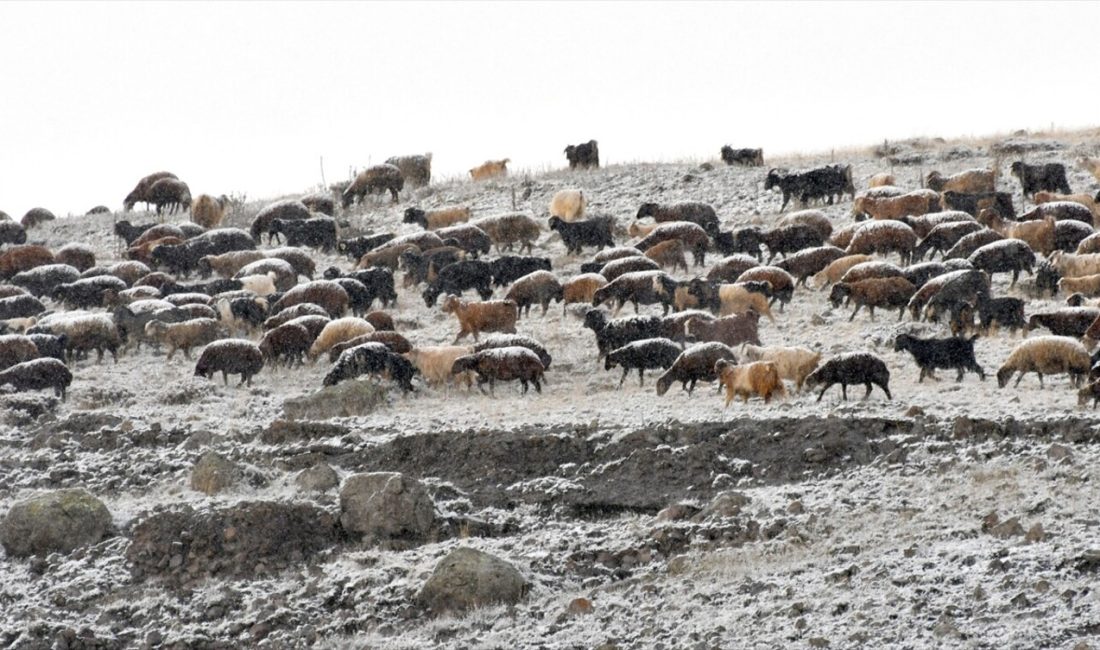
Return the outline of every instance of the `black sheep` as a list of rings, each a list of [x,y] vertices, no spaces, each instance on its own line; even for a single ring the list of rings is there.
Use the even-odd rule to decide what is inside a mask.
[[[66,392],[73,379],[72,373],[63,362],[51,357],[47,357],[26,361],[12,366],[4,371],[0,371],[0,386],[11,385],[18,391],[53,389],[56,396],[64,400],[66,396]]]
[[[489,261],[493,287],[503,287],[513,282],[517,279],[537,270],[551,270],[551,261],[547,258],[508,255]]]
[[[978,306],[979,325],[983,333],[988,334],[990,328],[994,325],[1007,328],[1014,334],[1019,329],[1027,329],[1027,322],[1025,318],[1024,301],[1018,298],[1008,297],[990,298],[979,301]]]
[[[1043,191],[1058,192],[1064,194],[1070,194],[1071,190],[1066,177],[1066,170],[1064,165],[1060,163],[1050,163],[1038,165],[1031,165],[1021,161],[1012,162],[1010,169],[1012,175],[1017,177],[1020,182],[1023,193],[1026,197],[1033,197],[1037,191]]]
[[[921,339],[908,334],[900,334],[895,338],[894,351],[904,350],[911,353],[920,369],[918,383],[922,382],[926,375],[935,378],[934,371],[939,368],[957,370],[956,381],[961,381],[966,370],[975,371],[984,382],[985,372],[976,361],[974,353],[974,340],[979,337],[975,335],[968,339],[957,337]]]
[[[662,330],[662,318],[654,316],[637,316],[618,319],[609,321],[606,313],[600,309],[592,308],[585,313],[584,327],[591,329],[596,335],[598,358],[603,358],[611,350],[616,349],[636,340],[660,337]]]
[[[337,247],[337,235],[335,218],[330,217],[316,217],[303,220],[293,220],[273,219],[268,231],[271,238],[276,238],[280,234],[285,235],[287,246],[301,246],[319,249],[324,252],[330,252]]]
[[[747,226],[728,231],[719,231],[712,236],[715,249],[724,256],[728,256],[738,253],[744,253],[755,257],[762,262],[763,258],[762,247],[764,243],[763,234],[760,228],[756,226]]]
[[[475,353],[488,349],[519,346],[527,348],[537,355],[545,368],[549,369],[553,358],[540,343],[529,337],[515,334],[495,334],[476,344],[473,349]]]
[[[591,140],[586,143],[575,145],[568,145],[564,150],[570,169],[575,169],[579,167],[583,169],[594,168],[599,168],[599,157],[598,144],[596,140]]]
[[[876,355],[865,352],[853,352],[839,355],[831,358],[806,377],[805,385],[811,390],[818,385],[823,386],[817,400],[819,403],[825,393],[833,384],[841,383],[843,400],[847,400],[846,389],[847,385],[865,384],[866,390],[865,399],[870,396],[873,385],[879,386],[886,394],[888,399],[893,399],[888,387],[889,372],[885,363]]]
[[[674,342],[666,338],[652,338],[631,342],[626,345],[611,351],[605,359],[605,370],[610,370],[617,365],[622,366],[623,370],[619,385],[620,389],[631,370],[637,369],[639,376],[639,385],[644,385],[644,369],[669,369],[683,350]]]
[[[414,390],[411,379],[418,372],[411,362],[400,355],[393,353],[385,344],[371,341],[343,351],[330,371],[323,380],[323,386],[334,386],[342,381],[366,374],[387,375],[400,386],[405,393]]]
[[[374,235],[362,236],[338,241],[337,248],[340,253],[345,254],[353,261],[358,262],[363,255],[389,242],[395,238],[395,235],[391,233],[383,233]]]
[[[491,283],[493,278],[493,272],[489,263],[479,260],[462,260],[440,269],[437,276],[422,293],[425,303],[429,307],[434,306],[439,295],[444,293],[460,295],[466,290],[475,289],[482,300],[488,300],[492,295]]]
[[[584,246],[591,246],[601,250],[605,247],[615,246],[612,235],[612,221],[610,217],[602,217],[572,222],[566,221],[558,216],[551,216],[548,221],[550,230],[558,231],[569,254],[582,254]]]
[[[777,254],[786,255],[800,251],[804,249],[822,246],[823,242],[820,232],[813,227],[803,224],[792,224],[792,225],[773,228],[763,233],[764,244],[769,250],[769,263]]]

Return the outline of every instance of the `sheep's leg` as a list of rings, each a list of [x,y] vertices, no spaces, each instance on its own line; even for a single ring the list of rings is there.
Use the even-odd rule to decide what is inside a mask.
[[[856,308],[852,313],[849,319],[849,322],[853,321],[857,313],[859,312],[863,305],[859,304]]]
[[[639,385],[640,387],[644,386],[644,368],[639,367],[641,368],[638,368],[639,376]],[[625,375],[624,373],[624,377],[625,379]]]
[[[866,392],[862,399],[865,400],[869,398],[871,394],[873,386],[871,382],[867,381],[869,382],[865,382]]]
[[[526,394],[528,390],[528,383],[526,379],[520,379],[520,380],[522,388],[522,393],[520,394],[526,395]]]
[[[957,371],[956,381],[957,383],[962,381],[964,374],[965,370],[964,368],[960,366]]]
[[[885,393],[886,393],[888,400],[892,400],[892,396],[887,386],[883,384],[879,384],[880,388],[882,388]]]
[[[228,373],[224,370],[221,371],[221,372],[223,376],[223,384],[227,386],[228,384]]]
[[[629,373],[629,369],[625,366],[624,365],[623,371],[618,388],[620,388],[621,389],[624,382],[626,378]]]
[[[819,402],[821,401],[825,392],[830,388],[832,384],[830,383],[824,386],[819,394],[819,395],[816,401]]]
[[[842,396],[844,401],[847,401],[846,390],[846,383],[842,382],[841,381],[842,391]]]

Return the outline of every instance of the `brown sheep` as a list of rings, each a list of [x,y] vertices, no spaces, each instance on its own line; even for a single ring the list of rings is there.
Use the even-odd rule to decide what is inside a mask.
[[[975,194],[995,191],[995,181],[993,171],[986,169],[968,169],[945,178],[939,171],[930,171],[926,178],[926,186],[937,192],[945,192],[949,191],[963,193]]]
[[[149,193],[150,188],[158,181],[165,178],[177,179],[178,177],[171,172],[161,171],[146,176],[142,178],[124,200],[124,212],[128,212],[133,209],[134,205],[139,202],[143,202],[148,204],[152,203]]]
[[[375,329],[364,319],[352,316],[352,317],[337,318],[328,322],[314,340],[308,352],[308,356],[312,362],[336,344],[350,340],[358,336],[373,333]]]
[[[760,315],[754,311],[750,311],[743,314],[726,316],[710,320],[703,318],[691,318],[685,323],[684,332],[689,339],[698,342],[717,342],[733,348],[744,343],[760,345],[759,332],[759,321]]]
[[[383,344],[394,353],[406,355],[414,349],[406,337],[394,331],[376,331],[371,333],[360,335],[346,341],[338,343],[329,349],[329,362],[335,362],[343,351],[364,343],[378,342]]]
[[[655,245],[645,250],[644,256],[654,261],[662,268],[670,267],[674,270],[681,266],[685,272],[689,271],[684,253],[684,245],[682,240],[678,239],[672,239]]]
[[[786,397],[786,390],[780,378],[776,364],[769,361],[759,361],[741,365],[725,360],[718,360],[715,366],[720,388],[725,386],[726,394],[725,404],[727,408],[735,396],[741,396],[746,405],[750,396],[755,395],[762,397],[765,403],[769,403],[774,395],[782,399]]]
[[[448,293],[442,304],[442,313],[453,313],[459,322],[460,330],[452,343],[456,343],[467,335],[472,335],[476,342],[481,332],[493,332],[516,333],[515,325],[518,318],[518,306],[514,301],[508,300],[485,301],[478,303],[471,303]]]
[[[918,216],[939,210],[939,200],[933,195],[919,191],[896,197],[883,198],[861,197],[854,201],[852,211],[853,216],[867,215],[876,220],[896,220],[909,216]]]
[[[1075,388],[1088,375],[1090,368],[1090,359],[1085,347],[1077,339],[1061,336],[1042,336],[1023,341],[1015,347],[997,373],[998,386],[1004,388],[1014,373],[1019,373],[1015,385],[1018,386],[1023,377],[1030,372],[1036,372],[1042,388],[1044,374],[1053,374],[1068,373]]]
[[[908,264],[918,240],[915,232],[907,225],[898,221],[885,220],[863,224],[856,232],[846,250],[847,254],[874,254],[887,255],[891,253],[897,253],[900,257],[903,264]]]
[[[1078,255],[1096,253],[1100,253],[1100,232],[1097,232],[1080,241],[1074,253],[1074,254]]]
[[[734,254],[720,260],[715,265],[707,274],[706,279],[712,281],[731,283],[737,281],[741,274],[750,269],[761,265],[757,259],[751,256],[744,254]]]
[[[845,251],[831,245],[819,246],[821,247],[808,248],[793,254],[774,265],[788,272],[797,278],[796,285],[806,286],[806,282],[809,277],[821,272],[834,262],[846,256]]]
[[[715,382],[718,378],[715,370],[715,366],[719,360],[727,360],[736,363],[736,358],[733,348],[718,342],[697,343],[686,349],[666,372],[659,377],[656,383],[656,392],[657,396],[664,395],[674,381],[680,381],[683,389],[690,395],[693,391],[697,381]]]
[[[678,239],[683,242],[685,249],[690,250],[693,255],[694,265],[699,266],[705,265],[706,252],[710,246],[710,239],[704,229],[696,223],[685,221],[670,221],[660,223],[660,225],[635,245],[638,250],[644,251],[660,243],[674,239]]]
[[[640,257],[644,254],[636,248],[631,246],[616,246],[618,247],[608,248],[598,252],[592,258],[593,263],[605,264],[614,260],[630,257]]]
[[[190,218],[192,222],[201,226],[207,229],[217,228],[221,223],[225,214],[224,204],[217,199],[206,194],[201,194],[194,201],[191,206]]]
[[[1083,223],[1091,227],[1093,223],[1095,214],[1093,205],[1087,205],[1079,201],[1071,200],[1050,200],[1037,205],[1030,210],[1019,216],[1019,221],[1029,221],[1040,220],[1048,216],[1053,216],[1056,221],[1073,220]],[[1065,196],[1063,195],[1053,195],[1046,193],[1050,196]],[[1037,192],[1036,197],[1041,193]],[[1067,195],[1071,197],[1076,195]]]
[[[853,267],[862,263],[874,260],[874,257],[870,255],[846,255],[829,264],[826,268],[813,276],[814,286],[822,290],[834,283],[839,282],[845,273]]]
[[[282,359],[285,366],[290,368],[296,361],[298,366],[303,366],[303,357],[308,351],[313,342],[314,338],[304,326],[296,324],[284,324],[270,330],[264,334],[258,346],[265,362],[275,365]]]
[[[395,271],[399,268],[401,255],[407,252],[420,253],[421,249],[416,244],[405,242],[407,243],[389,244],[367,253],[362,256],[356,266],[356,270],[367,269],[375,266],[388,268]]]
[[[255,262],[267,259],[265,253],[259,250],[236,250],[217,255],[207,255],[200,258],[197,265],[197,269],[201,277],[207,277],[213,273],[225,278],[232,278],[243,268]],[[259,273],[265,273],[271,269],[251,269],[243,275],[253,275]],[[296,284],[296,274],[294,276]]]
[[[525,395],[528,389],[528,383],[533,384],[537,392],[541,393],[541,381],[546,370],[537,354],[525,347],[512,346],[508,347],[490,349],[457,358],[453,363],[451,373],[458,374],[472,371],[476,373],[479,386],[487,382],[492,393],[496,381],[520,380]]]
[[[619,277],[628,273],[654,270],[652,271],[660,270],[660,266],[654,261],[642,255],[622,258],[612,260],[603,266],[599,273],[610,283]]]
[[[371,324],[377,332],[388,331],[396,331],[394,319],[388,313],[381,311],[371,311],[363,316],[364,320]]]
[[[511,160],[506,158],[501,160],[493,161],[488,161],[477,167],[470,169],[469,173],[473,181],[480,181],[498,177],[503,177],[508,175],[507,164]]]
[[[139,279],[149,274],[151,270],[146,264],[136,261],[125,261],[116,263],[106,267],[107,273],[116,277],[122,280],[129,285],[136,283]]]
[[[904,277],[904,270],[896,265],[891,263],[877,260],[873,258],[869,261],[854,265],[838,279],[839,282],[849,283],[872,279],[879,279],[893,277]]]
[[[157,224],[148,229],[143,232],[129,243],[129,247],[135,247],[167,237],[174,237],[184,241],[189,237],[180,226],[173,224]]]
[[[192,347],[206,345],[218,339],[228,336],[228,329],[217,320],[206,318],[200,318],[177,323],[166,323],[155,319],[145,324],[145,334],[147,339],[167,345],[169,348],[166,360],[171,360],[177,350],[183,350],[186,359],[191,359],[190,351]]]
[[[261,326],[264,331],[272,329],[302,316],[319,316],[325,318],[326,322],[330,319],[326,310],[320,306],[310,303],[300,303],[283,310],[279,313],[266,319]]]
[[[514,245],[518,243],[520,253],[525,249],[531,253],[534,241],[540,236],[541,230],[538,222],[530,216],[520,213],[505,214],[483,217],[470,222],[488,234],[499,252],[506,250],[512,250]]]
[[[1020,222],[1008,222],[994,211],[986,209],[979,214],[978,221],[1004,237],[1011,239],[1019,239],[1025,242],[1036,252],[1044,256],[1049,255],[1055,250],[1055,229],[1056,221],[1054,217],[1050,215],[1041,220]]]
[[[1047,203],[1063,201],[1077,203],[1088,208],[1095,218],[1100,218],[1100,202],[1098,202],[1098,195],[1080,194],[1070,194],[1066,195],[1045,191],[1038,191],[1034,196],[1034,201],[1038,206]]]
[[[590,304],[596,291],[608,284],[608,280],[603,275],[595,273],[585,273],[573,277],[562,285],[563,317],[568,304],[581,303]]]
[[[347,311],[349,300],[346,290],[337,283],[329,280],[318,280],[297,285],[285,293],[271,308],[271,313],[276,314],[286,308],[302,303],[312,303],[325,309],[332,318],[339,318]]]
[[[9,247],[0,254],[0,278],[9,279],[17,274],[39,266],[55,263],[55,258],[48,248],[38,245],[24,244]]]
[[[391,194],[392,203],[397,203],[399,199],[398,192],[404,189],[404,178],[400,169],[393,164],[383,164],[370,167],[357,175],[356,179],[342,192],[342,207],[348,209],[354,201],[361,203],[366,195],[380,193],[388,190]]]
[[[850,283],[840,282],[833,286],[830,301],[835,307],[839,307],[842,301],[847,300],[857,305],[848,321],[853,320],[856,314],[865,306],[869,309],[872,321],[874,321],[874,307],[890,309],[895,308],[899,309],[899,321],[904,314],[905,309],[916,290],[913,284],[904,278],[892,277],[891,278],[871,279]]]
[[[415,223],[428,230],[434,231],[470,221],[471,215],[471,209],[467,206],[460,207],[449,207],[426,210],[410,207],[405,210],[403,223]]]
[[[945,223],[958,222],[972,222],[976,219],[966,212],[954,210],[935,212],[922,215],[908,217],[902,220],[912,228],[919,238],[923,239],[928,236],[935,227]]]
[[[129,247],[125,253],[127,259],[141,262],[145,264],[153,264],[152,255],[152,251],[157,247],[163,245],[170,246],[174,246],[184,243],[183,239],[172,236],[168,236]]]
[[[0,370],[4,370],[14,365],[40,357],[37,346],[30,338],[17,334],[0,335]]]
[[[532,305],[541,304],[545,317],[550,301],[563,301],[563,286],[552,272],[544,270],[537,270],[516,280],[508,290],[505,299],[514,301],[524,316],[528,316]]]
[[[83,244],[77,243],[70,243],[61,247],[55,254],[55,262],[61,264],[67,264],[77,269],[78,271],[83,272],[95,266],[96,262],[95,255],[91,248]]]
[[[222,339],[214,342],[206,346],[197,361],[194,374],[209,379],[217,372],[221,372],[224,384],[228,384],[228,374],[241,374],[241,380],[238,386],[245,385],[251,386],[251,378],[265,366],[263,356],[257,345],[251,342],[238,339]]]
[[[854,236],[857,229],[865,224],[858,222],[853,222],[834,230],[827,243],[842,249],[846,249]]]
[[[774,227],[778,228],[795,225],[803,225],[811,227],[820,234],[822,241],[827,241],[832,234],[833,230],[832,222],[828,218],[823,211],[814,209],[792,212],[781,218],[776,222]]]
[[[766,282],[770,284],[772,293],[768,304],[779,302],[781,314],[784,310],[785,305],[791,300],[795,287],[795,278],[788,272],[775,266],[757,266],[746,271],[738,277],[738,283],[755,282]]]

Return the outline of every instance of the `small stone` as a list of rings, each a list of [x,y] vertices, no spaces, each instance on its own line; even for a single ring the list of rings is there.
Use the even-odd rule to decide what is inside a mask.
[[[723,492],[715,497],[713,501],[691,519],[698,522],[704,521],[713,517],[729,518],[734,517],[741,513],[743,507],[750,503],[751,499],[743,494],[736,492]]]
[[[1025,530],[1016,517],[1009,520],[991,527],[987,533],[999,539],[1009,539],[1013,537],[1017,537],[1025,534]]]
[[[192,489],[210,495],[219,493],[232,486],[239,480],[241,473],[237,465],[215,452],[209,451],[201,456],[192,469],[191,480]]]
[[[825,648],[830,646],[830,642],[826,639],[822,637],[813,637],[808,640],[809,646],[816,648]]]
[[[374,540],[404,539],[410,541],[423,541],[427,538],[436,520],[435,505],[423,484],[399,473],[379,472],[355,475],[346,480],[340,493],[341,515],[340,520],[346,530],[361,534],[366,538]]]
[[[917,548],[914,544],[903,551],[903,556],[906,558],[910,558],[914,557],[917,553]]]
[[[672,504],[658,512],[655,519],[660,522],[671,521],[678,521],[690,518],[699,512],[699,508],[689,504]]]
[[[339,484],[339,477],[334,469],[330,466],[324,463],[319,463],[311,467],[302,471],[295,477],[295,482],[298,487],[304,491],[317,492],[324,492],[336,488]]]
[[[574,616],[591,614],[594,609],[592,603],[587,599],[582,597],[573,599],[569,604],[567,608],[567,613]]]
[[[795,500],[790,503],[787,508],[788,514],[796,515],[805,513],[805,508],[800,500]]]
[[[1027,598],[1026,594],[1022,593],[1018,594],[1010,601],[1013,606],[1019,608],[1025,608],[1031,605],[1030,599]]]
[[[812,325],[817,326],[822,326],[828,324],[828,321],[819,314],[813,314],[810,320]]]
[[[1029,543],[1034,543],[1042,541],[1046,536],[1043,527],[1041,523],[1036,523],[1028,530],[1025,536],[1025,540]]]
[[[1048,449],[1046,454],[1048,458],[1055,462],[1059,462],[1064,460],[1071,461],[1073,456],[1073,455],[1070,449],[1062,444],[1054,443]]]
[[[907,417],[916,417],[925,415],[925,411],[920,406],[912,405],[906,410],[905,415]]]

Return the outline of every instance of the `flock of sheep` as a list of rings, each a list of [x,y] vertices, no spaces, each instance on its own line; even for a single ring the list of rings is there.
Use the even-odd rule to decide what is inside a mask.
[[[89,355],[165,347],[169,358],[200,349],[193,374],[204,377],[238,375],[244,385],[266,367],[299,365],[325,356],[332,365],[323,386],[370,375],[412,392],[421,384],[490,385],[513,381],[540,391],[552,357],[544,344],[517,331],[535,305],[545,314],[552,302],[587,305],[582,326],[595,334],[597,360],[628,375],[656,371],[658,396],[678,381],[690,394],[697,382],[718,382],[730,400],[785,398],[789,388],[817,390],[819,401],[830,386],[880,388],[891,399],[887,364],[871,351],[855,351],[826,358],[804,346],[762,346],[759,318],[775,318],[812,281],[836,307],[848,305],[874,319],[875,308],[950,326],[952,337],[897,336],[893,349],[911,353],[923,379],[940,369],[986,376],[973,354],[976,335],[1047,327],[1052,334],[1023,340],[995,374],[1001,388],[1014,376],[1068,374],[1083,403],[1100,401],[1100,354],[1088,353],[1100,338],[1100,234],[1092,229],[1100,211],[1100,194],[1072,194],[1063,164],[1012,163],[1010,171],[1034,206],[1017,215],[1010,193],[997,190],[998,169],[974,169],[950,176],[931,171],[920,189],[901,189],[891,174],[877,174],[857,193],[850,166],[834,165],[799,171],[771,168],[762,179],[765,187],[803,205],[770,225],[723,229],[723,220],[707,202],[642,203],[629,226],[630,242],[623,241],[613,216],[587,217],[588,195],[577,189],[562,190],[552,197],[546,222],[519,211],[475,218],[471,206],[407,207],[403,221],[423,229],[400,237],[391,232],[342,237],[339,210],[371,209],[370,195],[389,193],[395,203],[406,188],[431,184],[431,154],[394,157],[323,193],[270,203],[255,216],[248,230],[221,226],[229,205],[225,197],[192,196],[186,183],[167,171],[143,177],[124,200],[125,212],[144,202],[158,213],[188,211],[191,221],[176,224],[116,222],[115,234],[126,243],[126,260],[105,264],[81,243],[53,249],[27,240],[53,216],[35,208],[20,222],[0,220],[0,383],[21,390],[52,390],[63,399],[73,377],[70,367]],[[452,345],[416,345],[414,332],[397,332],[398,273],[402,292],[418,291],[426,306],[454,316],[458,327]],[[993,295],[991,277],[1011,272],[1013,285],[1021,272],[1034,275],[1037,291],[1070,294],[1067,307],[1027,317],[1022,298]],[[546,231],[560,235],[569,257],[593,253],[571,277],[535,250]],[[571,169],[599,168],[598,144],[593,140],[564,150]],[[729,165],[763,167],[763,151],[724,147],[720,158]],[[809,204],[852,200],[852,222],[840,226]],[[507,175],[506,158],[469,170],[473,181]],[[348,256],[354,267],[317,269],[315,250]],[[702,277],[673,277],[678,268],[689,275],[688,252],[692,268],[706,267],[708,253],[722,256]],[[1085,158],[1082,163],[1100,181],[1100,163]],[[639,313],[647,305],[660,305],[661,315]],[[636,315],[616,317],[628,302]]]

